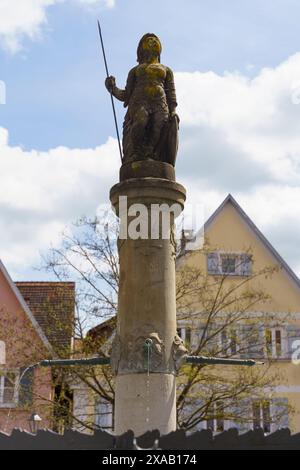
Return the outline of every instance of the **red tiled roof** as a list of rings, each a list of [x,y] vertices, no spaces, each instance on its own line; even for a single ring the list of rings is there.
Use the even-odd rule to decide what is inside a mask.
[[[75,282],[37,282],[15,282],[16,285],[44,333],[55,350],[62,355],[70,350],[72,335],[73,337],[74,321],[75,297]]]
[[[85,340],[85,346],[88,351],[93,353],[108,352],[107,347],[110,351],[111,347],[111,343],[112,337],[116,329],[117,318],[118,317],[114,316],[92,328],[87,332]]]
[[[90,329],[87,333],[87,337],[89,337],[93,339],[96,339],[101,337],[105,335],[110,336],[115,329],[116,327],[117,318],[118,317],[114,316]]]

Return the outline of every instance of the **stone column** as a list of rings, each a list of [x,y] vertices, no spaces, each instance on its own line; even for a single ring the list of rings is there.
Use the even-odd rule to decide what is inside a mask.
[[[133,178],[126,179],[112,188],[110,195],[111,201],[121,221],[121,235],[119,240],[120,272],[117,331],[112,353],[112,365],[116,375],[115,420],[115,431],[118,436],[131,428],[137,436],[151,429],[159,429],[162,435],[176,430],[176,389],[175,376],[180,360],[186,351],[181,340],[176,334],[175,260],[174,220],[183,209],[185,198],[185,188],[171,179],[155,177],[137,177]],[[141,238],[137,238],[134,228],[141,232]],[[158,218],[159,211],[164,215]],[[144,206],[133,206],[140,203]],[[136,212],[136,208],[144,213]],[[172,206],[175,211],[169,211]]]

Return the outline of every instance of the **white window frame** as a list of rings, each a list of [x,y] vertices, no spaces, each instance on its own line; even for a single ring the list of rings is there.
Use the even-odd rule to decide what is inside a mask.
[[[265,435],[266,434],[270,434],[272,431],[272,401],[270,400],[266,400],[268,404],[270,421],[267,423],[269,427],[269,431],[265,431],[264,428],[265,423],[264,422],[264,409],[263,402],[260,400],[254,400],[252,403],[252,414],[253,412],[255,403],[259,404],[259,427],[264,430]],[[254,430],[254,413],[252,416],[253,422],[252,427]]]
[[[226,421],[225,418],[214,418],[210,419],[207,419],[205,424],[206,429],[210,429],[209,426],[209,421],[211,421],[213,425],[213,427],[212,432],[215,433],[222,432],[226,430],[227,429],[226,425]],[[222,421],[223,425],[223,430],[219,430],[218,427],[218,421]],[[217,414],[217,405],[215,402],[213,405],[213,410],[214,414]]]
[[[111,430],[113,430],[113,409],[112,404],[106,401],[104,401],[100,399],[101,400],[96,400],[95,405],[95,425],[96,425],[102,429]]]
[[[2,364],[2,366],[6,364],[6,343],[2,340],[0,340],[0,367]]]
[[[177,330],[178,332],[180,329],[180,333],[179,335],[180,337],[183,341],[185,343],[189,346],[190,346],[194,343],[192,343],[193,339],[192,328],[190,325],[178,325]],[[186,343],[186,337],[187,337],[186,333],[187,329],[189,330],[190,334],[190,341]]]
[[[17,406],[19,397],[19,385],[20,373],[19,369],[11,369],[1,368],[0,371],[0,408],[13,408]],[[12,373],[15,374],[15,379],[13,397],[13,401],[7,402],[3,402],[4,398],[5,384],[5,378],[8,373]]]
[[[286,329],[283,327],[278,327],[268,326],[270,327],[265,327],[264,331],[265,347],[264,345],[265,353],[265,357],[270,356],[275,359],[277,359],[286,358],[288,353],[288,342]],[[281,354],[277,356],[276,345],[276,331],[280,331],[281,337]],[[272,349],[271,354],[268,354],[267,348],[266,337],[266,333],[267,331],[271,331]]]
[[[219,337],[219,345],[220,351],[224,352],[224,354],[230,354],[230,357],[238,357],[238,343],[239,329],[237,326],[234,328],[226,327],[220,332]],[[234,343],[232,343],[231,338],[231,332],[234,332],[235,343],[235,352],[233,352],[233,350],[232,346]],[[223,340],[223,336],[224,332],[226,335],[226,344],[224,344]],[[226,349],[226,351],[223,350]]]
[[[227,276],[243,276],[247,277],[251,275],[252,271],[252,265],[253,261],[252,259],[252,255],[247,253],[248,252],[241,252],[221,251],[216,251],[208,253],[207,257],[208,255],[214,253],[218,258],[218,272],[215,272],[209,271],[207,262],[207,270],[208,274],[218,276],[218,275]],[[233,256],[237,258],[240,262],[237,267],[234,273],[231,273],[223,272],[222,267],[222,257],[224,257],[225,256]],[[242,267],[243,265],[241,261],[242,256],[248,256],[251,260],[251,264],[250,268],[249,273],[246,273],[242,272]]]

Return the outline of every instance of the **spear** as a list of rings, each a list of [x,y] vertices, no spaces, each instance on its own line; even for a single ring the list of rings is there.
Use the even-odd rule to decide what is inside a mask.
[[[117,119],[116,114],[114,101],[113,97],[112,92],[110,94],[113,112],[114,119],[116,130],[120,155],[121,161],[123,161],[123,156],[121,146],[119,133]],[[102,50],[105,67],[107,78],[109,77],[109,74],[104,45],[101,28],[99,20],[98,21],[98,27],[100,39]]]

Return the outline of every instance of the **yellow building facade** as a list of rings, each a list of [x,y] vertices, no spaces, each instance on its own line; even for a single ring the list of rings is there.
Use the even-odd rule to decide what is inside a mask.
[[[248,311],[248,317],[258,324],[260,337],[263,346],[259,355],[256,354],[255,359],[267,362],[271,359],[280,379],[274,386],[274,392],[268,413],[263,409],[249,407],[249,412],[254,414],[244,428],[262,427],[267,432],[272,432],[281,427],[289,427],[292,433],[300,432],[300,364],[296,363],[300,355],[300,281],[296,275],[259,230],[230,194],[204,225],[204,237],[207,248],[197,247],[197,242],[187,240],[178,261],[177,267],[179,274],[184,268],[198,269],[216,281],[223,276],[225,284],[238,283],[251,276],[249,283],[251,288],[259,289],[267,294],[269,300],[258,302]],[[186,342],[191,344],[195,350],[199,336],[198,314],[203,307],[200,294],[199,299],[193,294],[195,298],[189,306],[189,315],[179,309],[178,314],[178,322],[179,332]],[[289,405],[289,409],[278,424],[273,423],[269,426],[263,421],[272,416],[274,397]],[[255,273],[264,271],[266,267],[275,267],[271,276],[263,275],[256,278]],[[230,374],[230,366],[221,366],[220,374]],[[234,426],[233,422],[226,422],[224,429]],[[201,422],[199,428],[205,427],[205,423]],[[266,390],[266,400],[270,392]],[[211,429],[218,431],[211,424]],[[193,304],[194,312],[190,309]],[[238,351],[235,357],[239,357]]]
[[[186,241],[177,260],[177,279],[185,269],[198,270],[218,285],[220,279],[224,279],[225,287],[249,280],[250,287],[263,292],[267,300],[259,300],[246,312],[248,320],[258,327],[259,343],[253,356],[253,347],[240,354],[238,343],[240,331],[235,321],[234,327],[236,336],[233,354],[224,354],[224,357],[243,358],[252,358],[266,363],[256,367],[267,368],[270,360],[278,378],[273,385],[272,395],[268,387],[262,392],[268,408],[264,405],[254,407],[255,399],[250,403],[248,419],[242,425],[233,419],[204,417],[191,431],[208,428],[218,432],[234,427],[238,428],[240,432],[259,427],[268,433],[283,427],[289,427],[292,433],[300,432],[300,364],[296,362],[300,355],[300,280],[245,213],[232,196],[228,195],[225,200],[204,225],[204,238],[207,246],[201,246],[202,230],[197,240]],[[197,351],[202,329],[201,321],[205,316],[202,299],[207,293],[205,288],[201,290],[192,288],[187,281],[187,292],[191,292],[192,299],[185,304],[185,310],[177,301],[178,325],[178,333],[185,342],[190,353],[207,354],[205,350]],[[79,416],[81,421],[89,423],[113,431],[113,410],[110,403],[102,401],[84,384],[80,382],[73,385],[74,401],[74,415]],[[224,388],[229,384],[232,368],[228,365],[211,368],[216,375],[224,379]],[[114,326],[107,338],[103,331],[107,327],[107,321],[97,327],[99,337],[105,336],[109,344],[113,336]],[[278,403],[286,405],[283,414],[278,421],[272,420]],[[213,349],[212,354],[222,358],[223,331],[215,338],[220,347],[217,355]],[[265,274],[255,277],[256,272],[265,272],[266,267],[271,269],[271,275]],[[180,393],[180,375],[178,381],[178,397]],[[230,308],[224,311],[224,316],[230,312]]]

